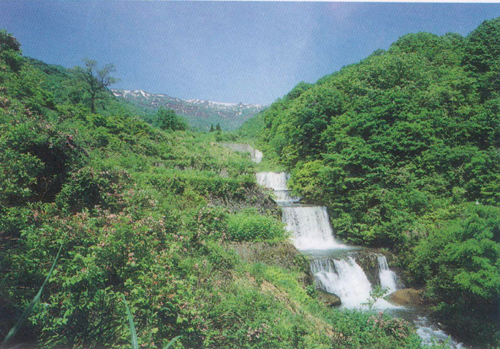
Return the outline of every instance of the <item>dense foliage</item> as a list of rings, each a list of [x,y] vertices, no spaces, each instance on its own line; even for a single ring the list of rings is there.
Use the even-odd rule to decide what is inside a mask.
[[[135,116],[133,106],[118,103],[109,92],[96,101],[93,114],[76,75],[66,70],[21,57],[19,43],[6,32],[0,32],[0,271],[0,338],[4,338],[41,287],[57,254],[57,263],[36,304],[14,338],[6,346],[22,343],[44,347],[130,347],[129,318],[123,300],[129,305],[140,346],[150,348],[162,347],[177,335],[183,336],[173,345],[177,348],[419,348],[420,340],[408,323],[384,316],[329,310],[316,300],[300,255],[268,258],[269,262],[245,262],[229,244],[264,243],[278,251],[287,238],[276,207],[255,181],[254,166],[246,156],[232,152],[215,142],[229,137],[218,132],[203,134],[155,128]]]
[[[500,280],[500,208],[491,206],[470,204],[463,206],[443,225],[430,230],[427,238],[421,240],[415,249],[414,259],[410,265],[414,275],[427,282],[429,296],[438,303],[439,315],[453,326],[460,329],[470,337],[480,337],[474,332],[478,331],[481,337],[493,339],[498,317]],[[457,312],[461,316],[454,316]]]
[[[177,115],[174,110],[168,109],[160,108],[152,119],[153,120],[153,124],[163,130],[170,130],[174,131],[185,130],[187,129],[187,122]]]
[[[499,222],[489,216],[500,204],[500,84],[500,18],[485,22],[465,38],[455,34],[447,34],[441,37],[427,33],[408,34],[402,37],[386,51],[379,50],[364,60],[323,78],[313,85],[301,83],[287,95],[246,125],[243,130],[260,137],[260,146],[266,150],[266,156],[278,158],[292,173],[291,187],[306,200],[328,206],[336,233],[347,241],[393,248],[399,255],[403,267],[413,266],[408,277],[428,286],[428,295],[449,318],[460,314],[489,325],[487,339],[498,344],[500,337],[495,339],[490,324],[499,322],[500,310],[500,249]],[[457,331],[472,333],[482,326],[458,326]],[[490,217],[466,227],[461,222],[472,222],[477,215]],[[478,210],[471,210],[471,203],[479,205]]]

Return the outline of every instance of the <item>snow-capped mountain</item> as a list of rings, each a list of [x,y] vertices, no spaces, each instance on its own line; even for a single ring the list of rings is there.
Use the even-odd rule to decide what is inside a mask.
[[[153,111],[161,107],[174,110],[176,114],[184,116],[192,126],[204,129],[209,129],[211,125],[220,124],[223,130],[233,130],[244,124],[242,123],[267,107],[262,105],[237,103],[226,103],[195,99],[184,100],[163,94],[155,94],[146,92],[142,90],[134,90],[112,89],[113,94],[118,98],[122,98],[144,109]]]

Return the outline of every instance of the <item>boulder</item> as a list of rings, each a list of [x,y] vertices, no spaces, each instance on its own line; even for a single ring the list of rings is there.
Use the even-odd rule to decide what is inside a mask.
[[[330,307],[336,307],[341,305],[341,298],[336,295],[320,289],[317,289],[317,291],[318,299],[326,305]]]
[[[394,292],[384,298],[389,301],[397,305],[408,306],[420,306],[425,305],[423,298],[423,290],[419,290],[411,288],[406,288]]]

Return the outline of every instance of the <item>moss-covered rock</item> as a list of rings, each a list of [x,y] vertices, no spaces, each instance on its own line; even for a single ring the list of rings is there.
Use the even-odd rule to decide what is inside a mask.
[[[425,305],[423,297],[423,290],[419,290],[411,288],[407,288],[396,291],[392,293],[386,297],[387,300],[398,305],[407,306],[421,306]]]
[[[341,298],[336,295],[332,293],[325,291],[321,289],[317,289],[317,297],[321,302],[330,307],[336,307],[341,305]]]

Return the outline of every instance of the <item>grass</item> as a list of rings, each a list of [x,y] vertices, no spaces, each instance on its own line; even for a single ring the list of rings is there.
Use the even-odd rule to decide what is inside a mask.
[[[2,349],[7,348],[7,344],[18,332],[22,326],[24,322],[31,314],[36,304],[37,304],[41,297],[43,290],[51,276],[56,264],[59,257],[62,249],[62,245],[61,245],[55,259],[49,272],[44,282],[38,292],[28,306],[24,311],[19,319],[15,325],[11,329],[8,333],[2,344],[0,348]]]
[[[124,295],[122,295],[124,305],[125,305],[127,313],[131,335],[131,348],[134,349],[139,349],[138,340],[133,317],[130,311],[130,309],[127,303]],[[162,348],[165,349],[169,349],[176,341],[182,337],[183,336],[176,336],[167,344]]]

